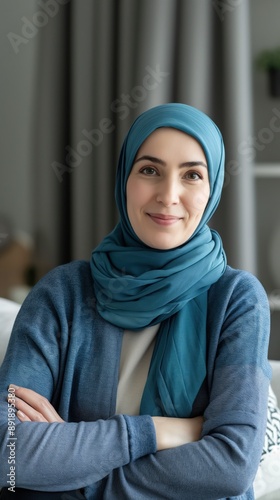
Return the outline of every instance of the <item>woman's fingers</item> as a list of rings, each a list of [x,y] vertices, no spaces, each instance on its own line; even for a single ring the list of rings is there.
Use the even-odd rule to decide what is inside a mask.
[[[48,423],[57,422],[64,422],[49,401],[44,397],[32,390],[26,388],[9,385],[9,394],[13,394],[13,401],[17,410],[18,410],[17,415],[20,420],[23,421],[50,422]]]

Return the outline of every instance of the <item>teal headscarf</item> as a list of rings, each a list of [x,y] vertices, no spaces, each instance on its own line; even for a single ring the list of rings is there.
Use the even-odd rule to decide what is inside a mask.
[[[120,221],[116,227],[92,253],[91,267],[98,310],[101,316],[109,322],[124,329],[135,330],[135,334],[145,327],[161,323],[141,403],[141,414],[185,417],[190,416],[194,400],[205,378],[206,372],[206,338],[207,292],[211,285],[219,279],[225,271],[226,261],[220,236],[207,225],[219,202],[223,185],[224,167],[224,146],[220,131],[211,119],[202,112],[190,106],[177,103],[170,103],[155,107],[145,112],[136,119],[125,138],[120,155],[116,180],[116,200],[120,215]],[[203,148],[207,162],[210,185],[210,197],[202,218],[192,237],[184,244],[172,250],[160,250],[149,247],[138,238],[131,225],[127,214],[126,197],[126,184],[139,147],[152,132],[160,127],[170,127],[183,131],[197,140]]]

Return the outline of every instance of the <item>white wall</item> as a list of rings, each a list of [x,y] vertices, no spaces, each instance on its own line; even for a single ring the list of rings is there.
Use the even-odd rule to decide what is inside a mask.
[[[35,79],[36,37],[26,38],[22,37],[23,22],[21,18],[24,17],[31,20],[36,8],[36,0],[1,0],[0,9],[0,116],[0,213],[8,216],[16,229],[32,232],[33,227],[32,218],[32,173],[31,150],[32,116],[33,106],[32,97],[34,89]],[[14,37],[11,33],[23,38],[27,43],[15,44],[22,39]],[[14,38],[14,48],[8,37]]]

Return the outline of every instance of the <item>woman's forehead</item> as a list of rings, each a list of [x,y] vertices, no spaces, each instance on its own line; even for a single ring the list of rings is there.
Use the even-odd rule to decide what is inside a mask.
[[[203,148],[200,142],[195,138],[191,135],[181,130],[169,127],[160,127],[153,131],[142,143],[136,153],[135,158],[139,157],[143,151],[150,151],[148,150],[158,151],[159,154],[164,151],[168,150],[169,146],[181,146],[183,154],[189,153],[187,152],[199,154],[199,156],[203,155],[207,164],[205,153]]]

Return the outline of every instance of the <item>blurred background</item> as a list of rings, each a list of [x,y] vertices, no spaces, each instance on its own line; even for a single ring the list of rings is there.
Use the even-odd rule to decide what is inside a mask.
[[[30,287],[49,269],[74,259],[89,259],[92,250],[114,226],[118,218],[114,200],[114,183],[117,160],[122,140],[135,117],[147,108],[169,101],[183,102],[197,107],[211,116],[221,129],[226,144],[226,173],[221,205],[211,224],[222,236],[230,265],[250,271],[258,276],[270,297],[272,321],[271,357],[280,359],[280,241],[279,200],[280,176],[280,96],[270,89],[269,71],[258,68],[256,60],[263,51],[280,47],[279,21],[280,15],[280,0],[1,0],[0,8],[1,60],[0,87],[1,112],[0,215],[0,296],[21,301]]]

